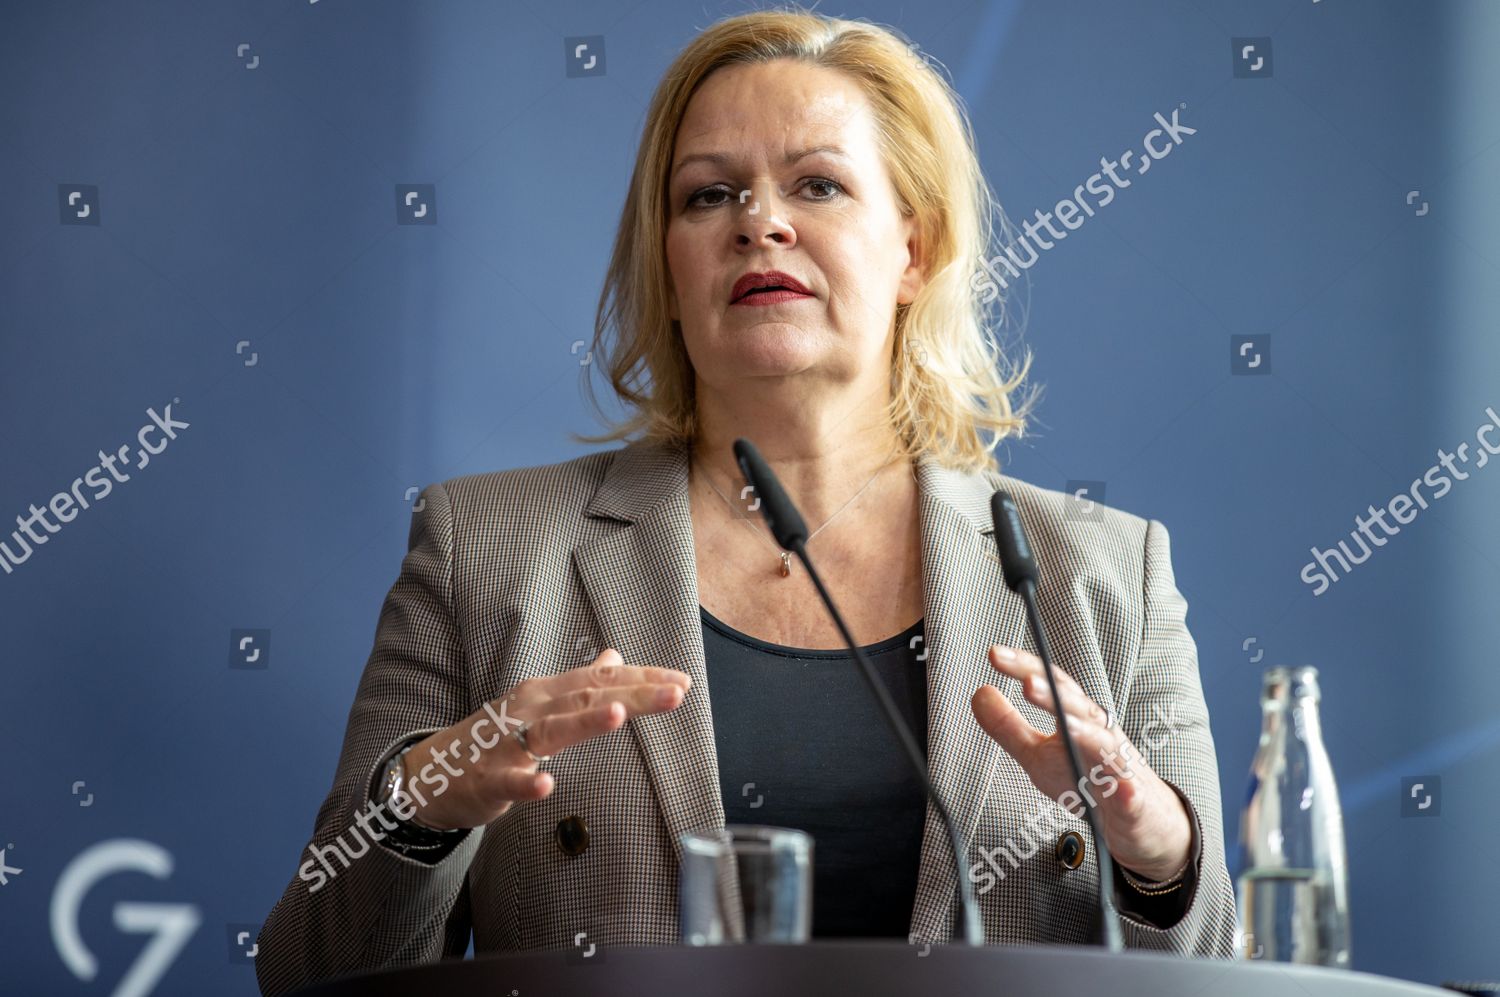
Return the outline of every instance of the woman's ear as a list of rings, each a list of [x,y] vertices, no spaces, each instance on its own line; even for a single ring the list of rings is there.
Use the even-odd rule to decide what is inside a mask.
[[[906,239],[906,251],[908,262],[902,273],[898,287],[897,304],[910,304],[926,284],[925,267],[925,259],[919,226],[914,215],[903,218],[903,229]]]

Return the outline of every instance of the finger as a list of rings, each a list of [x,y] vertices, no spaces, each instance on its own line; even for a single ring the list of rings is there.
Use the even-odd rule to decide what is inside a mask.
[[[1025,681],[1035,674],[1045,676],[1045,665],[1037,655],[1017,648],[1005,648],[999,645],[990,648],[991,665],[1003,674]],[[1071,687],[1082,691],[1076,680],[1063,669],[1054,667],[1053,671],[1060,689]],[[1013,652],[1013,656],[1009,661],[1003,656],[1002,651]]]
[[[1117,727],[1102,732],[1099,752],[1101,761],[1116,775],[1125,780],[1132,779],[1139,768],[1149,768],[1136,752],[1133,745]]]
[[[627,686],[594,686],[559,695],[542,706],[543,714],[570,713],[606,705],[611,702],[621,702],[626,708],[628,717],[668,711],[681,704],[685,697],[685,690],[679,683],[645,683]]]
[[[1110,733],[1091,716],[1068,709],[1064,714],[1069,736],[1083,759],[1099,755],[1116,744],[1117,738],[1111,738]],[[1057,717],[1050,694],[1044,684],[1038,688],[1028,683],[1025,692],[1027,700]],[[1054,736],[1061,738],[1061,721],[1054,728]]]
[[[532,753],[541,756],[550,756],[565,748],[616,729],[626,720],[626,708],[618,702],[611,702],[603,706],[567,713],[545,715],[531,723],[527,729],[526,738]],[[521,758],[526,758],[524,750],[520,750]]]
[[[671,683],[681,685],[685,690],[691,686],[691,678],[682,671],[654,666],[623,665],[619,652],[613,648],[606,648],[590,665],[566,671],[541,680],[548,694],[553,697],[593,686],[620,686],[652,683],[656,684]]]
[[[1118,729],[1107,730],[1085,721],[1075,723],[1070,716],[1069,729],[1080,755],[1083,774],[1094,785],[1101,785],[1102,773],[1109,772],[1116,780],[1109,797],[1114,808],[1123,808],[1128,812],[1137,796],[1155,777],[1154,773],[1134,751],[1128,741],[1119,736]]]
[[[1103,754],[1111,744],[1107,732],[1102,726],[1069,713],[1068,720],[1069,733],[1078,751],[1086,773],[1096,763],[1103,763]]]
[[[1047,737],[1029,724],[995,686],[983,685],[972,695],[971,704],[976,719],[985,731],[1013,757],[1027,753]]]
[[[543,798],[550,794],[554,786],[554,779],[550,773],[538,771],[528,758],[526,767],[500,766],[483,774],[483,782],[478,791],[485,802],[496,809],[504,803],[535,800]]]
[[[1095,773],[1108,770],[1123,782],[1133,779],[1137,770],[1135,765],[1139,760],[1133,753],[1128,741],[1120,733],[1117,728],[1108,730],[1086,719],[1069,714],[1067,723],[1070,736],[1078,753],[1083,772],[1092,779]],[[1129,799],[1128,795],[1121,800]]]
[[[1060,682],[1058,691],[1065,709],[1071,718],[1076,717],[1086,720],[1102,729],[1109,718],[1105,710],[1076,686],[1069,687]],[[1056,707],[1046,677],[1042,675],[1032,675],[1024,684],[1025,697],[1037,706],[1056,713]]]

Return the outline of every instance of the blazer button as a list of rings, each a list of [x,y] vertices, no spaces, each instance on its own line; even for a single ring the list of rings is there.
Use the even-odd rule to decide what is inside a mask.
[[[1083,862],[1085,851],[1084,840],[1079,832],[1069,830],[1058,837],[1053,853],[1061,865],[1068,870],[1077,869]]]
[[[590,843],[589,829],[583,819],[576,815],[571,815],[558,822],[554,833],[559,847],[564,854],[576,857],[586,851]]]

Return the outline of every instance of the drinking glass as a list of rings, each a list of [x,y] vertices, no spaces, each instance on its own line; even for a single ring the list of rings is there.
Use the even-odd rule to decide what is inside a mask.
[[[733,825],[687,832],[682,837],[683,853],[679,886],[681,939],[685,945],[744,944],[795,944],[808,942],[811,927],[813,838],[796,829],[754,825]]]

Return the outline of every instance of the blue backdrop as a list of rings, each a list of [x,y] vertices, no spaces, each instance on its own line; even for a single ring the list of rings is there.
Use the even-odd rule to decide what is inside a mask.
[[[649,96],[664,67],[700,27],[746,6],[677,0],[645,2],[5,2],[0,39],[0,520],[25,519],[47,540],[0,574],[0,744],[8,777],[0,822],[0,991],[111,993],[158,933],[173,951],[137,972],[160,993],[254,993],[248,941],[290,877],[331,777],[347,710],[405,546],[413,489],[458,474],[560,461],[587,451],[567,434],[598,429],[578,391],[596,299]],[[1256,740],[1260,673],[1274,663],[1314,663],[1323,673],[1326,733],[1347,810],[1356,967],[1425,981],[1500,975],[1495,913],[1500,612],[1500,468],[1477,468],[1476,431],[1500,405],[1500,115],[1500,3],[1267,0],[1140,3],[979,1],[851,4],[819,9],[895,25],[948,70],[974,116],[985,171],[1014,221],[1051,207],[1174,111],[1196,132],[1037,261],[1018,300],[1044,394],[1035,433],[1001,451],[1008,472],[1050,488],[1085,482],[1102,501],[1167,523],[1217,737],[1232,838]],[[1468,474],[1346,576],[1316,595],[1303,566],[1463,442]],[[1403,817],[1412,780],[1438,805]]]

